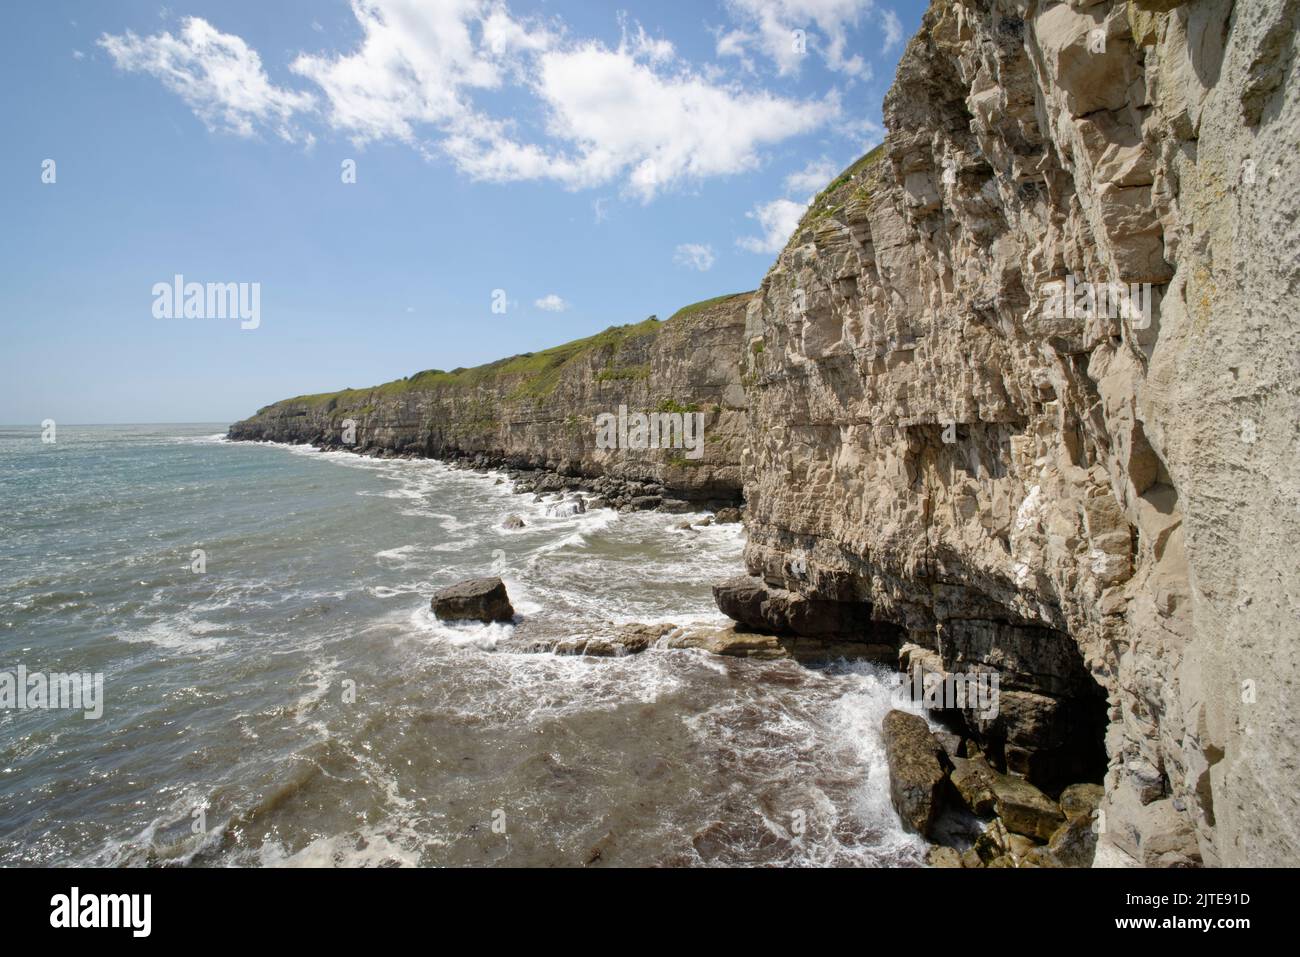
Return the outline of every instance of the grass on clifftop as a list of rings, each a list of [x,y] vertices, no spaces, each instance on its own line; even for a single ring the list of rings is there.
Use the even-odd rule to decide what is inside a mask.
[[[853,195],[869,200],[870,194],[863,179],[865,175],[885,154],[885,143],[882,142],[848,167],[819,193],[809,205],[796,230],[795,235],[811,224],[839,211]]]
[[[545,397],[553,392],[565,367],[572,362],[598,350],[609,349],[616,354],[623,345],[638,338],[657,335],[666,324],[653,317],[638,323],[610,327],[595,335],[536,352],[523,354],[470,368],[460,368],[449,371],[431,369],[371,388],[342,390],[334,392],[299,396],[274,405],[319,405],[334,402],[335,408],[356,412],[369,407],[373,397],[392,396],[411,391],[465,390],[490,383],[513,380],[512,398]],[[620,366],[612,364],[596,376],[601,380],[644,378],[649,372],[648,366]],[[679,309],[667,322],[699,314],[711,307],[749,293],[736,293],[703,301]]]
[[[669,318],[668,322],[699,314],[711,308],[742,296],[749,296],[750,291],[719,296],[682,307]]]

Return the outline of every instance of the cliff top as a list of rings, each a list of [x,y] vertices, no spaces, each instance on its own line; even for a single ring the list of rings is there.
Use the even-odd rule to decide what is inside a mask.
[[[617,352],[626,344],[640,338],[658,335],[660,331],[671,324],[685,325],[706,314],[713,308],[753,294],[742,292],[715,297],[682,307],[664,322],[652,317],[640,322],[610,327],[596,334],[536,352],[520,354],[477,366],[450,370],[431,369],[373,387],[357,389],[348,388],[332,392],[304,395],[282,400],[257,410],[259,415],[280,405],[316,406],[332,403],[336,406],[358,408],[361,402],[374,397],[389,396],[412,391],[460,390],[507,378],[515,379],[513,395],[519,397],[543,397],[553,392],[565,366],[602,348]],[[615,377],[635,375],[635,371],[613,369],[610,375]]]

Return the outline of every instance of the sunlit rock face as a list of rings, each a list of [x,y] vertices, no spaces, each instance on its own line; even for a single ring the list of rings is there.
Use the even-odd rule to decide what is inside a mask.
[[[749,292],[687,306],[665,322],[652,320],[611,329],[587,339],[469,369],[431,370],[382,386],[288,399],[270,405],[230,428],[231,439],[307,443],[368,453],[460,458],[524,468],[544,468],[571,475],[657,483],[672,492],[694,500],[728,502],[739,499],[746,396],[740,382],[745,310]],[[618,415],[621,408],[629,416],[696,416],[689,448],[679,431],[664,432],[657,447],[599,446],[598,417]]]
[[[1300,649],[1300,437],[1298,283],[1297,0],[1071,1],[935,0],[905,54],[884,107],[888,139],[821,193],[747,307],[743,374],[750,404],[742,473],[749,512],[748,571],[805,597],[869,603],[872,615],[907,629],[905,655],[946,671],[998,669],[1004,692],[997,719],[967,718],[1005,768],[1049,784],[1104,772],[1098,864],[1292,864],[1300,855],[1300,773],[1292,708]]]

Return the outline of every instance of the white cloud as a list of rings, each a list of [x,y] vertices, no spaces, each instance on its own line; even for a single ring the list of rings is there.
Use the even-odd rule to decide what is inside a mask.
[[[624,23],[618,47],[570,38],[557,22],[514,18],[503,0],[350,0],[362,37],[354,49],[340,53],[298,53],[291,71],[321,87],[322,110],[312,95],[272,86],[256,53],[238,37],[219,33],[204,20],[188,19],[183,35],[103,37],[100,42],[123,68],[150,72],[182,97],[209,126],[250,136],[260,123],[291,139],[293,114],[312,112],[357,145],[388,140],[404,142],[431,158],[441,153],[470,178],[487,181],[552,180],[574,190],[620,183],[624,192],[648,201],[663,190],[757,168],[763,148],[820,128],[841,113],[836,92],[820,100],[794,99],[729,81],[708,66],[699,71],[682,62],[671,42]],[[526,98],[500,117],[481,109],[474,98],[487,93]],[[850,0],[781,0],[781,8],[847,4]],[[538,126],[522,131],[514,116],[536,121]]]
[[[900,20],[896,13],[891,10],[885,9],[880,12],[880,20],[885,35],[882,53],[887,52],[902,42],[903,32]]]
[[[846,56],[849,30],[857,26],[861,17],[874,9],[874,0],[728,0],[727,4],[741,27],[723,35],[717,43],[716,51],[719,56],[742,56],[747,49],[754,47],[771,59],[781,75],[798,73],[806,52],[818,51],[830,69],[854,76],[869,76],[870,66],[858,55]]]
[[[390,138],[414,144],[417,124],[440,126],[471,122],[474,114],[464,92],[474,88],[496,88],[502,84],[501,59],[526,43],[527,33],[501,10],[488,8],[479,0],[444,0],[433,5],[412,0],[353,0],[352,9],[364,35],[357,51],[339,56],[299,54],[291,69],[321,86],[329,103],[328,123],[358,144]],[[483,42],[476,41],[471,28],[477,21]]]
[[[550,312],[562,312],[569,308],[569,304],[558,295],[552,293],[534,301],[534,305],[538,308]]]
[[[793,194],[813,196],[824,188],[843,167],[825,157],[810,162],[803,169],[787,176],[785,180],[786,189]]]
[[[220,32],[205,20],[191,17],[184,20],[178,37],[168,32],[142,38],[129,31],[120,36],[103,34],[97,42],[123,71],[153,74],[168,89],[180,96],[211,131],[224,130],[243,136],[252,136],[260,125],[269,128],[288,141],[301,138],[290,122],[296,113],[312,109],[314,101],[310,95],[275,86],[269,81],[257,53],[246,45],[240,37]]]
[[[665,75],[639,60],[626,48],[610,50],[594,42],[570,50],[549,52],[541,58],[538,91],[549,108],[548,132],[556,139],[572,144],[570,155],[550,158],[546,173],[573,186],[594,185],[625,176],[628,191],[646,201],[661,190],[684,181],[740,172],[758,166],[758,148],[817,128],[838,113],[838,100],[800,101],[713,83],[687,70]]]
[[[72,56],[74,60],[80,60],[84,59],[85,55],[82,51],[74,49],[72,52]]]
[[[715,256],[711,245],[705,244],[687,243],[676,246],[674,257],[674,262],[679,265],[695,269],[702,272],[710,270],[715,263]]]
[[[784,247],[793,233],[807,207],[807,203],[801,203],[784,198],[757,205],[747,216],[757,220],[764,234],[760,237],[748,236],[737,239],[737,245],[748,251],[756,253],[772,254],[780,252]]]

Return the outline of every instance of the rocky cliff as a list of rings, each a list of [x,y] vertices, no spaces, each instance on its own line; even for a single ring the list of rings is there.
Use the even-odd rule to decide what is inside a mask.
[[[1299,282],[1297,0],[934,0],[885,100],[887,140],[818,196],[747,309],[744,377],[751,397],[743,480],[750,513],[746,565],[772,587],[823,600],[868,603],[875,618],[906,627],[905,663],[948,672],[998,670],[1003,690],[999,716],[989,721],[967,712],[968,730],[1001,766],[1048,785],[1104,769],[1098,863],[1293,864],[1300,854],[1300,762],[1291,709],[1300,652],[1300,465],[1297,460],[1300,329],[1292,315]]]
[[[693,304],[663,323],[653,318],[638,324],[612,328],[587,339],[469,369],[429,370],[378,387],[299,397],[275,403],[229,429],[231,439],[307,443],[373,454],[403,454],[475,461],[528,469],[548,469],[569,476],[598,477],[657,484],[686,498],[723,504],[738,499],[746,397],[739,380],[744,320],[749,292]],[[702,454],[697,457],[684,448],[597,448],[596,416],[617,413],[621,405],[630,413],[703,415]]]
[[[723,609],[773,630],[799,630],[800,621],[851,621],[873,641],[900,645],[900,664],[944,673],[997,672],[1002,691],[997,715],[962,712],[966,735],[995,766],[1058,792],[1065,783],[1104,778],[1097,862],[1153,865],[1294,863],[1300,856],[1300,756],[1291,709],[1300,655],[1300,400],[1300,328],[1290,311],[1300,286],[1298,0],[934,0],[885,100],[886,140],[819,194],[758,291],[691,307],[669,321],[611,329],[591,339],[469,370],[425,372],[381,387],[285,400],[232,427],[231,437],[340,445],[350,418],[359,451],[461,457],[660,483],[695,499],[734,497],[742,486],[749,510],[748,579],[719,588]],[[593,418],[623,405],[638,411],[699,409],[707,416],[704,459],[596,448]]]

